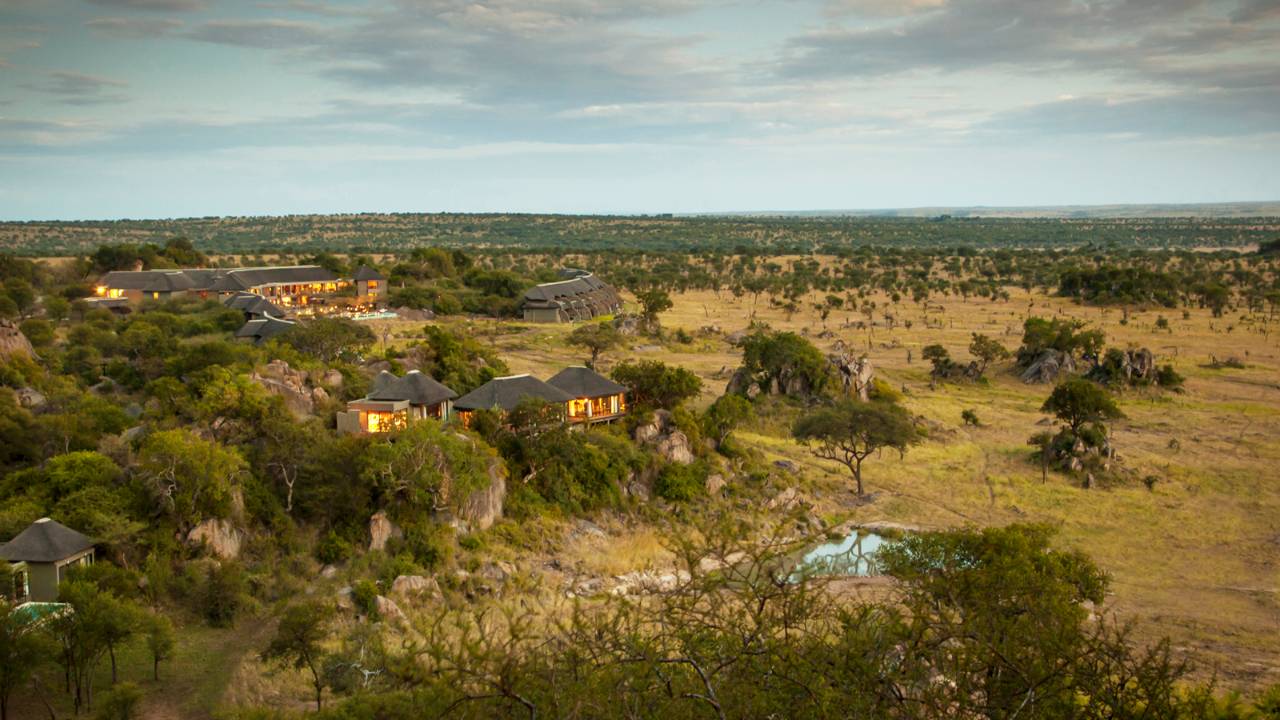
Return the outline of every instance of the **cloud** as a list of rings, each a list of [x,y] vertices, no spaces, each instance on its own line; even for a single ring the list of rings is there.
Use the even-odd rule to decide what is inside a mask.
[[[916,72],[947,74],[959,71],[998,69],[1021,74],[1069,72],[1147,81],[1197,78],[1197,82],[1213,83],[1212,69],[1218,65],[1229,69],[1245,63],[1280,69],[1280,30],[1264,22],[1277,15],[1275,1],[1248,0],[1235,8],[1206,0],[1114,0],[1087,3],[1068,0],[951,0],[944,3],[924,3],[929,12],[903,12],[889,21],[830,25],[790,39],[775,69],[779,77],[792,80],[811,79],[873,78]],[[922,3],[911,0],[899,2],[837,2],[844,9],[891,5],[906,9],[921,9]]]
[[[68,71],[50,71],[41,82],[21,84],[26,89],[60,97],[60,102],[70,105],[89,105],[112,104],[127,102],[128,98],[121,94],[110,91],[127,87],[127,83],[107,78]]]
[[[84,24],[96,33],[103,36],[118,39],[141,39],[158,37],[170,34],[182,27],[184,22],[175,19],[161,18],[136,18],[110,17],[91,20]]]
[[[1185,139],[1209,137],[1217,138],[1274,134],[1280,134],[1280,91],[1251,89],[1208,92],[1195,92],[1161,96],[1112,99],[1104,97],[1077,98],[1037,105],[1000,115],[981,126],[980,130],[1020,134],[1032,137],[1072,135],[1114,135]]]
[[[308,22],[274,19],[269,20],[213,21],[202,24],[186,34],[187,38],[203,42],[259,49],[284,49],[302,47],[314,47],[323,40],[323,34],[318,26]]]
[[[208,22],[186,33],[190,39],[233,46],[290,51],[289,61],[305,64],[311,71],[362,88],[415,88],[459,93],[472,101],[501,105],[536,104],[562,107],[587,102],[629,101],[696,95],[725,84],[707,62],[694,54],[701,37],[633,29],[632,21],[663,19],[696,8],[691,0],[661,0],[643,5],[622,0],[494,0],[482,4],[460,0],[405,1],[377,6],[356,17],[331,17],[315,22],[280,19]]]
[[[126,9],[156,11],[185,12],[204,10],[208,5],[207,0],[87,0],[92,4],[104,7]]]

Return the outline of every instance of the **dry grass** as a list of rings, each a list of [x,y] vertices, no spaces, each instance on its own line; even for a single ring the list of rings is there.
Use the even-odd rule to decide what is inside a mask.
[[[1134,310],[1123,325],[1121,311],[1087,307],[1014,289],[1009,302],[945,300],[927,313],[909,301],[892,308],[898,326],[858,330],[840,325],[864,318],[851,312],[829,318],[827,327],[848,345],[871,356],[879,375],[907,392],[906,406],[945,428],[900,461],[895,453],[867,462],[867,487],[882,494],[873,505],[852,507],[841,467],[815,460],[785,436],[785,422],[764,420],[738,436],[771,459],[787,458],[801,464],[823,517],[890,520],[927,527],[1042,522],[1058,527],[1062,545],[1085,550],[1113,575],[1112,607],[1125,618],[1140,621],[1140,637],[1170,636],[1177,648],[1231,685],[1246,689],[1280,681],[1280,393],[1280,336],[1249,332],[1239,318],[1212,318],[1208,311]],[[1029,315],[1077,317],[1104,329],[1110,345],[1148,347],[1188,378],[1184,395],[1132,392],[1121,399],[1127,418],[1113,426],[1123,465],[1135,477],[1158,476],[1153,492],[1136,482],[1108,489],[1082,490],[1060,474],[1042,484],[1039,467],[1030,461],[1026,441],[1045,417],[1039,410],[1049,388],[1023,384],[1003,367],[991,370],[989,385],[947,385],[931,391],[920,349],[935,342],[945,345],[956,359],[965,359],[971,332],[987,333],[1013,349],[1019,343],[1021,322]],[[724,390],[723,368],[736,368],[739,353],[719,340],[672,348],[637,339],[634,346],[609,354],[607,363],[633,357],[654,357],[695,370],[705,380],[704,405]],[[567,326],[529,326],[493,340],[513,371],[548,376],[565,364],[581,362],[581,353],[560,343]],[[675,307],[661,318],[667,329],[717,326],[727,333],[747,326],[752,301],[692,291],[675,297]],[[644,565],[653,536],[625,534],[612,538],[608,548],[573,548],[605,575]],[[818,318],[799,313],[790,319],[761,299],[755,315],[775,328],[806,332],[825,352],[836,340],[815,337],[823,329]],[[1212,370],[1200,366],[1232,355],[1246,360],[1245,369]],[[959,415],[966,407],[977,411],[983,426],[964,428]],[[1157,315],[1169,319],[1171,333],[1154,328]],[[882,311],[892,303],[874,296]]]

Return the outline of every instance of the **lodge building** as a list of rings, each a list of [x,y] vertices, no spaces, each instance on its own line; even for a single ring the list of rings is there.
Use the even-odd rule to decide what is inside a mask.
[[[226,300],[237,297],[252,296],[264,299],[271,308],[283,314],[314,314],[334,310],[372,307],[384,297],[385,279],[374,269],[362,266],[349,278],[341,278],[325,268],[313,265],[249,268],[114,271],[104,274],[95,287],[95,296],[91,300],[114,310],[127,311],[128,305],[145,300],[163,300],[182,297],[216,298]],[[265,309],[260,314],[275,314]]]
[[[576,425],[587,425],[619,419],[627,413],[626,388],[584,367],[567,367],[546,382],[527,374],[497,377],[459,398],[453,390],[418,371],[411,371],[401,378],[385,370],[375,378],[371,392],[364,399],[349,401],[346,411],[337,414],[337,428],[340,433],[369,434],[389,432],[407,427],[410,423],[427,418],[442,420],[456,419],[467,427],[474,413],[481,410],[494,410],[504,414],[515,410],[521,401],[531,397],[540,399],[563,411],[566,421]]]

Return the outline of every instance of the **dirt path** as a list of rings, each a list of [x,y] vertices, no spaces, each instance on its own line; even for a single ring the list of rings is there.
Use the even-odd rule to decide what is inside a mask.
[[[259,647],[270,623],[265,620],[254,618],[242,620],[234,629],[208,632],[205,642],[192,645],[179,657],[174,660],[174,671],[168,680],[164,679],[165,667],[161,666],[162,682],[160,686],[149,689],[144,699],[140,716],[141,720],[210,720],[225,694],[230,679],[244,658]]]

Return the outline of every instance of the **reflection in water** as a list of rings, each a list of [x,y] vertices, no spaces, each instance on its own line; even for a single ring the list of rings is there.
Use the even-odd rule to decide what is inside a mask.
[[[828,543],[815,547],[804,555],[793,573],[793,577],[834,576],[865,576],[878,575],[879,571],[875,559],[875,553],[884,541],[881,536],[873,533],[855,531],[841,541]]]

